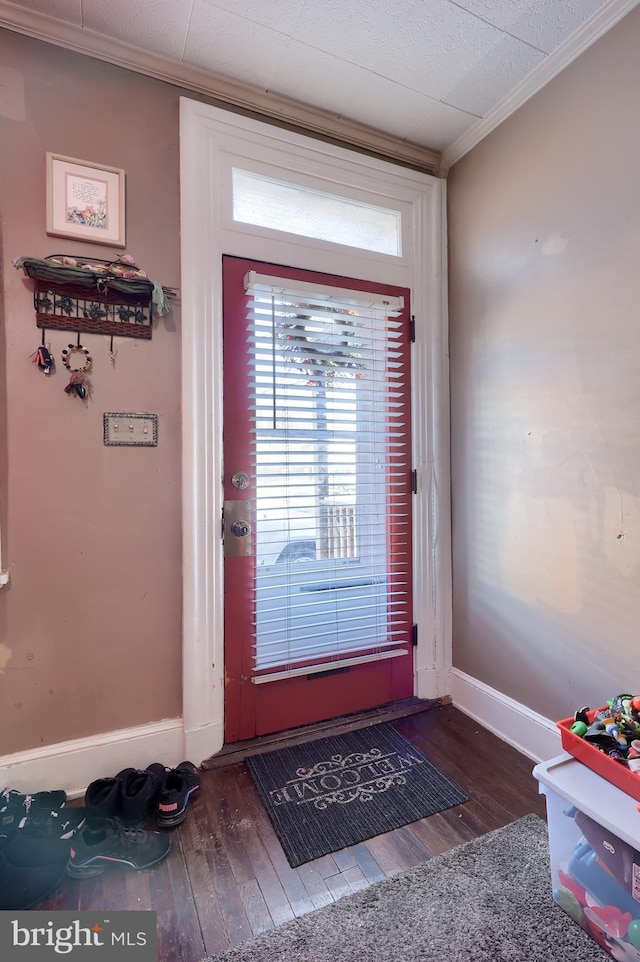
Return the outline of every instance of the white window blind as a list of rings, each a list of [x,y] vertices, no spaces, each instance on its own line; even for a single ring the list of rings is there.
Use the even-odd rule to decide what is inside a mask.
[[[255,537],[256,563],[254,637],[254,669],[258,675],[335,663],[355,657],[392,656],[408,641],[411,616],[411,510],[407,330],[401,317],[402,298],[285,281],[251,272],[244,278],[248,299],[247,332],[252,374],[251,395],[253,470],[256,484]]]

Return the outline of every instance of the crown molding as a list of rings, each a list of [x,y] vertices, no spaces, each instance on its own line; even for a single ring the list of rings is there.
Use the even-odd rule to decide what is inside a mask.
[[[0,27],[85,55],[211,98],[219,105],[240,109],[295,128],[300,131],[333,141],[437,176],[442,176],[440,153],[398,139],[382,132],[288,98],[279,96],[190,64],[160,55],[82,27],[0,0]]]
[[[614,0],[572,35],[570,39],[542,62],[538,67],[531,71],[511,93],[489,111],[481,121],[463,135],[443,152],[442,176],[454,163],[460,159],[527,101],[539,91],[636,6],[640,0]]]

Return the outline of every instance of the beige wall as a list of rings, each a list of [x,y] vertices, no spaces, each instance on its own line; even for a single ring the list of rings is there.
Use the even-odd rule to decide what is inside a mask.
[[[635,119],[640,81],[640,10],[636,10],[458,164],[450,175],[451,344],[454,538],[454,662],[457,667],[553,719],[640,683],[635,661],[640,610],[640,286],[640,133]],[[155,280],[179,287],[178,89],[8,32],[0,32],[0,242],[3,282],[0,334],[0,513],[4,558],[12,583],[0,591],[0,755],[178,715],[181,710],[180,382],[179,305],[155,326],[152,341],[119,339],[115,366],[110,365],[108,337],[82,336],[94,356],[93,397],[87,406],[63,393],[67,374],[58,361],[69,335],[56,331],[48,336],[59,367],[51,379],[36,370],[29,357],[39,344],[29,285],[11,265],[13,257],[75,251],[108,256],[109,250],[46,236],[44,229],[45,151],[125,168],[127,179],[127,248]],[[102,445],[103,411],[151,410],[160,416],[157,449],[113,449]]]
[[[620,691],[640,691],[639,643],[640,605],[640,128],[638,124],[640,9],[636,9],[502,126],[452,168],[449,190],[454,597],[454,666],[555,720],[586,704],[594,706]]]
[[[60,331],[48,334],[58,370],[49,379],[35,368],[30,357],[39,344],[29,283],[10,263],[20,255],[42,256],[57,252],[110,256],[110,250],[45,235],[45,151],[125,168],[127,192],[127,249],[155,281],[176,288],[180,287],[178,89],[8,32],[0,32],[0,207],[4,310],[0,331],[1,434],[6,430],[6,447],[0,444],[0,488],[4,566],[11,570],[10,586],[0,589],[0,755],[181,714],[180,366],[179,305],[155,325],[152,341],[116,338],[117,358],[112,367],[107,336],[82,335],[93,356],[93,396],[87,405],[63,392],[68,379],[59,352],[74,336]],[[159,447],[133,450],[102,445],[103,411],[145,411],[158,413]]]

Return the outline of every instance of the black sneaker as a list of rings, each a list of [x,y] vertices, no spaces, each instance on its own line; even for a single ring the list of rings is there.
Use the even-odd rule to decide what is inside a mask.
[[[90,821],[72,842],[69,860],[66,869],[68,875],[74,878],[85,878],[99,875],[109,866],[122,866],[134,869],[145,869],[161,861],[168,853],[171,846],[171,838],[157,832],[150,832],[137,828],[126,827],[117,819]]]
[[[125,769],[115,777],[121,781],[121,812],[120,817],[123,823],[130,825],[141,825],[154,810],[165,773],[165,767],[158,763],[154,763],[145,770],[131,769]]]
[[[25,806],[28,810],[31,808],[42,808],[49,811],[62,808],[67,800],[66,792],[62,790],[45,791],[28,794],[24,794],[8,788],[4,788],[0,794],[0,814],[10,808]]]
[[[111,777],[105,777],[93,781],[87,788],[85,794],[85,805],[88,818],[108,818],[119,817],[121,813],[121,792],[122,784],[119,778]]]
[[[70,839],[84,824],[86,817],[85,809],[78,807],[74,807],[52,810],[40,808],[20,806],[16,808],[10,808],[0,814],[0,827],[3,834],[16,830],[34,833],[44,838],[59,839]]]
[[[157,815],[157,822],[159,827],[171,827],[179,825],[185,818],[190,797],[197,792],[200,786],[199,774],[194,764],[188,761],[183,761],[175,769],[171,769],[166,772],[158,800]]]
[[[84,826],[86,819],[86,810],[81,807],[65,807],[64,809],[47,813],[38,811],[33,812],[19,823],[19,830],[29,830],[31,834],[41,834],[44,838],[67,840],[71,839]]]

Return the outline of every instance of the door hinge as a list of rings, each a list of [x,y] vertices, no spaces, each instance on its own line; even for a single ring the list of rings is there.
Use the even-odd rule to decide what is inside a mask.
[[[416,339],[416,328],[415,315],[411,315],[409,322],[409,339],[411,343],[414,343]]]
[[[418,643],[418,625],[413,623],[411,630],[411,639],[413,647],[417,647]]]
[[[412,469],[411,474],[411,489],[413,494],[417,494],[418,481],[417,480],[417,469]]]

